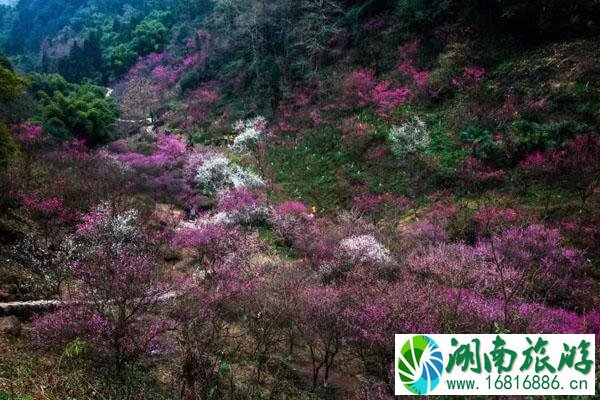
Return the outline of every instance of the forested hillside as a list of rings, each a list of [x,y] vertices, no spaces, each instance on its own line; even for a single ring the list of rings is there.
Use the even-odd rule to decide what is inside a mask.
[[[599,1],[518,0],[21,0],[0,8],[0,399],[324,399],[386,400],[394,398],[394,333],[593,333],[600,344],[600,13]]]

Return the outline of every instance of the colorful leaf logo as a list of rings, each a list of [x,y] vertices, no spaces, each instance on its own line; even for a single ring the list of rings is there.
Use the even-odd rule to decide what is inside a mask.
[[[436,342],[427,336],[421,335],[410,338],[402,347],[397,361],[398,365],[399,378],[411,393],[423,395],[429,393],[439,384],[443,369],[443,356]]]

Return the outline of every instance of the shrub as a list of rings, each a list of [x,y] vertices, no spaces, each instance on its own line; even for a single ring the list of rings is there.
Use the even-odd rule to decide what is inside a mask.
[[[196,71],[189,71],[184,74],[179,82],[180,87],[182,92],[184,92],[189,89],[193,89],[199,85],[202,79],[202,75]]]
[[[428,221],[421,221],[408,225],[402,233],[403,242],[410,248],[426,247],[446,242],[448,238],[448,236],[444,229]]]
[[[427,149],[431,141],[428,133],[426,124],[418,118],[416,116],[413,120],[405,123],[400,126],[392,126],[388,134],[388,138],[392,152],[398,157],[402,157],[408,155],[414,155],[422,152]]]
[[[552,151],[566,144],[576,136],[582,136],[590,131],[590,126],[584,123],[578,123],[570,121],[566,121],[543,123],[538,123],[523,119],[519,119],[510,124],[508,128],[511,134],[510,139],[518,151],[517,156],[521,157],[525,154],[532,153],[538,151]]]
[[[506,147],[501,134],[495,134],[495,135],[488,131],[473,125],[467,125],[461,132],[461,137],[462,141],[468,144],[473,154],[479,159],[493,162],[496,165],[506,164],[513,156]]]
[[[368,214],[378,217],[382,217],[387,211],[397,213],[406,210],[410,205],[410,201],[406,198],[402,196],[394,196],[388,192],[383,194],[377,195],[367,194],[355,196],[353,200],[353,209],[361,213]]]
[[[378,107],[380,111],[385,112],[408,102],[412,96],[412,92],[410,88],[401,88],[391,89],[392,82],[382,81],[375,86],[372,93],[373,101]]]
[[[350,74],[344,79],[343,86],[343,91],[344,101],[350,108],[361,108],[369,106],[374,106],[378,108],[378,111],[384,113],[392,109],[409,101],[412,95],[411,88],[391,88],[392,83],[388,81],[376,81],[374,70],[364,70],[360,69]]]
[[[376,80],[374,70],[358,70],[345,77],[343,84],[343,92],[344,100],[350,102],[350,105],[354,107],[365,107],[371,104],[372,98],[372,92],[376,85]]]
[[[485,77],[485,69],[478,67],[471,66],[463,69],[460,75],[453,78],[452,83],[460,89],[472,89],[476,88]]]
[[[276,235],[289,246],[292,246],[297,239],[301,236],[306,228],[307,224],[311,223],[311,216],[308,212],[308,208],[303,203],[296,201],[288,201],[276,206],[271,215],[270,222]]]

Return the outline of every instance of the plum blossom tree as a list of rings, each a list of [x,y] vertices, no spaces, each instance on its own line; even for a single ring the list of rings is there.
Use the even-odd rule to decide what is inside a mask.
[[[392,262],[392,259],[389,250],[382,245],[371,235],[361,235],[357,236],[354,236],[341,240],[337,254],[338,259],[344,259],[351,263],[377,265],[385,265]]]
[[[137,225],[137,215],[135,211],[117,212],[108,205],[101,205],[94,211],[83,217],[73,240],[73,262],[70,269],[75,282],[70,294],[71,300],[55,314],[38,317],[34,324],[38,338],[43,342],[48,339],[59,337],[62,341],[46,344],[59,345],[76,336],[95,344],[91,348],[100,355],[105,355],[113,365],[119,377],[126,363],[134,361],[143,354],[148,354],[161,350],[157,340],[162,328],[162,323],[154,317],[159,301],[171,291],[167,280],[158,270],[156,254],[152,254],[153,245]],[[63,317],[72,323],[61,325]]]
[[[156,142],[152,146],[152,154],[145,154],[137,152],[124,152],[114,155],[119,162],[135,171],[138,177],[137,182],[137,190],[150,192],[157,199],[161,198],[179,205],[187,205],[195,200],[197,193],[194,187],[193,179],[188,176],[186,167],[192,158],[197,155],[192,151],[188,149],[186,144],[180,136],[160,133],[156,137]]]
[[[279,272],[274,272],[272,266],[267,263],[255,273],[252,290],[247,293],[243,300],[242,308],[246,317],[246,322],[245,326],[248,337],[252,338],[252,343],[249,349],[249,358],[255,362],[255,372],[254,376],[256,384],[260,385],[263,381],[265,370],[272,360],[274,355],[284,342],[293,326],[286,326],[290,321],[289,317],[290,309],[289,304],[279,296],[283,294],[278,286],[281,282],[278,276]]]
[[[268,219],[269,209],[263,205],[260,198],[245,188],[239,188],[227,191],[224,191],[219,194],[218,208],[220,213],[224,214],[224,218],[234,224],[249,225],[257,225],[263,223]]]
[[[300,307],[300,324],[304,339],[309,350],[312,367],[312,381],[313,389],[317,387],[321,378],[321,371],[323,371],[323,384],[326,385],[332,368],[338,355],[342,349],[346,332],[346,326],[344,322],[343,315],[346,305],[341,292],[334,287],[325,287],[316,285],[306,287],[300,295],[299,301]]]
[[[438,300],[438,317],[441,330],[460,333],[465,332],[487,333],[496,330],[510,328],[512,320],[514,316],[512,308],[508,308],[509,318],[507,318],[504,308],[504,302],[498,298],[489,298],[481,295],[471,288],[459,287],[461,288],[440,288],[437,294]],[[466,314],[470,318],[463,318]]]
[[[15,193],[20,200],[25,215],[36,223],[37,228],[28,233],[11,248],[9,259],[14,262],[26,271],[33,286],[42,292],[46,292],[51,295],[59,294],[62,283],[68,277],[68,265],[70,261],[70,231],[69,226],[73,221],[73,214],[64,205],[63,198],[53,197],[44,197],[37,193],[21,192]]]
[[[344,79],[342,91],[344,98],[344,102],[351,108],[361,108],[369,106],[376,106],[379,112],[384,114],[395,107],[406,103],[412,98],[412,90],[404,87],[392,89],[392,83],[388,81],[377,82],[374,70],[366,70],[360,69],[351,73]]]
[[[263,139],[266,127],[266,120],[263,116],[258,116],[251,119],[238,121],[233,125],[233,129],[237,136],[235,138],[233,144],[233,149],[240,154],[255,154],[258,150],[259,145]]]
[[[556,229],[550,229],[540,225],[531,225],[523,228],[513,227],[493,236],[490,240],[483,240],[478,243],[476,251],[495,267],[503,298],[508,304],[513,298],[553,305],[560,304],[564,307],[568,305],[569,298],[573,297],[573,287],[585,287],[585,281],[577,281],[575,273],[582,263],[582,258],[576,250],[563,247],[560,232]],[[577,301],[583,302],[583,298],[579,298]]]
[[[382,81],[375,86],[372,94],[374,103],[378,106],[380,113],[385,115],[385,112],[406,103],[411,99],[412,93],[411,89],[404,87],[392,89],[392,83],[388,81]]]
[[[493,269],[477,254],[473,247],[462,244],[435,242],[424,248],[417,248],[406,257],[405,268],[418,279],[428,285],[447,288],[452,287],[456,288],[467,287],[479,287],[483,293],[495,295],[498,291],[498,286],[493,284],[494,279],[490,276]],[[490,283],[494,286],[489,287]]]
[[[120,100],[120,106],[125,117],[139,119],[151,118],[157,115],[162,107],[161,100],[154,89],[153,81],[148,77],[143,76],[135,79],[127,79],[122,85],[122,94]]]
[[[332,259],[323,258],[321,266],[321,271],[325,282],[339,282],[347,279],[349,275],[357,273],[364,269],[371,270],[375,272],[383,272],[392,266],[394,262],[389,250],[385,247],[373,236],[369,234],[364,234],[360,235],[355,235],[342,239],[334,250]]]
[[[361,362],[367,376],[372,377],[389,385],[393,385],[393,374],[389,374],[393,366],[393,351],[394,345],[393,338],[388,335],[388,331],[413,332],[438,332],[438,323],[435,313],[435,293],[431,288],[423,285],[416,281],[408,274],[402,276],[402,280],[397,282],[390,282],[379,279],[367,271],[363,271],[352,278],[340,288],[346,302],[343,317],[347,329],[345,338],[348,350]],[[429,316],[427,318],[417,319],[413,318],[416,314]],[[370,285],[364,285],[368,281]]]
[[[221,190],[241,187],[252,188],[260,187],[264,184],[263,180],[256,174],[243,168],[221,155],[213,155],[205,159],[201,165],[197,167],[195,181],[201,191],[206,194],[213,194]]]
[[[581,200],[582,207],[600,184],[600,134],[589,134],[578,136],[559,149],[544,153],[535,153],[529,156],[521,163],[521,167],[535,176],[540,177],[551,183],[560,182],[561,185],[566,185],[577,191]]]
[[[395,196],[388,192],[381,194],[364,194],[355,196],[353,200],[354,204],[353,209],[361,213],[370,215],[380,218],[389,214],[395,215],[404,211],[410,206],[410,201],[403,196]]]
[[[472,220],[475,229],[478,235],[483,236],[488,236],[492,233],[503,230],[516,223],[519,217],[519,215],[516,210],[510,208],[506,209],[495,207],[481,207],[473,217]]]
[[[271,214],[270,222],[277,236],[285,242],[288,246],[292,246],[296,238],[297,238],[302,234],[299,232],[306,223],[309,223],[310,219],[308,208],[305,204],[297,201],[287,201],[274,208]]]
[[[215,268],[215,273],[203,279],[193,275],[186,275],[178,286],[180,297],[176,303],[166,311],[172,323],[175,334],[174,354],[180,377],[179,392],[182,399],[195,399],[199,395],[210,397],[221,391],[219,370],[225,360],[224,355],[226,351],[228,331],[227,323],[230,319],[231,309],[237,307],[240,298],[244,298],[252,288],[252,277],[244,276],[239,269],[222,264]]]
[[[167,52],[151,53],[139,59],[119,84],[115,90],[122,100],[124,114],[132,118],[151,118],[155,121],[165,109],[165,103],[175,95],[176,85],[183,73],[196,65],[188,59],[180,59]]]
[[[463,188],[468,190],[472,188],[479,189],[491,186],[496,185],[504,180],[506,173],[502,170],[495,170],[490,166],[485,164],[480,160],[473,156],[467,156],[461,166],[457,170],[457,177]]]
[[[175,249],[194,248],[197,252],[196,259],[199,269],[205,273],[210,274],[214,273],[229,253],[234,249],[236,244],[241,240],[240,233],[234,230],[228,229],[223,225],[218,223],[207,223],[196,227],[179,229],[172,239],[171,244]]]
[[[398,70],[405,78],[409,79],[414,87],[418,90],[424,89],[428,83],[431,75],[429,71],[423,70],[419,70],[415,65],[415,61],[414,59],[418,53],[420,44],[418,40],[416,40],[403,45],[400,49]]]
[[[211,108],[219,98],[219,93],[216,84],[210,82],[202,85],[190,94],[187,105],[187,112],[186,110],[188,124],[194,124],[199,125],[205,122]]]
[[[582,262],[580,254],[575,250],[563,247],[559,231],[538,225],[532,225],[525,227],[510,227],[488,238],[482,237],[474,247],[460,243],[433,242],[424,247],[415,247],[413,251],[407,255],[404,265],[407,271],[426,284],[445,290],[455,288],[459,292],[450,292],[458,295],[463,288],[478,288],[478,295],[485,299],[493,299],[501,316],[495,321],[511,327],[515,320],[515,307],[523,302],[544,304],[577,310],[594,308],[594,304],[587,301],[591,288],[589,280],[577,275]],[[475,296],[468,297],[474,301]]]
[[[473,66],[469,66],[464,68],[461,73],[452,79],[452,83],[461,90],[472,90],[478,87],[485,76],[485,69],[480,67]]]

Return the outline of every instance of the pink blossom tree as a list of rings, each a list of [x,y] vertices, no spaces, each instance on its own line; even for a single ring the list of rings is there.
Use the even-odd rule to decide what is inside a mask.
[[[543,179],[550,183],[558,183],[573,188],[579,195],[582,207],[600,184],[600,134],[589,134],[578,136],[559,149],[544,153],[539,152],[530,155],[521,163],[521,167],[533,175]]]
[[[488,187],[492,185],[496,185],[504,181],[506,173],[501,170],[496,170],[489,166],[484,164],[482,161],[472,156],[467,156],[462,164],[457,171],[457,177],[462,187],[466,189],[473,188],[480,189]]]
[[[411,99],[412,91],[408,88],[392,88],[392,83],[388,81],[377,82],[374,71],[370,70],[358,70],[345,77],[343,84],[343,91],[344,101],[352,108],[363,108],[371,105],[377,107],[379,112],[384,113],[398,106],[406,103]]]
[[[193,179],[187,172],[186,166],[196,155],[192,150],[188,148],[181,136],[159,133],[149,155],[139,152],[127,152],[114,155],[120,163],[133,169],[137,175],[137,190],[141,192],[150,192],[154,199],[172,202],[181,206],[187,206],[197,200],[198,193],[194,186]]]
[[[322,375],[323,383],[327,384],[332,367],[343,346],[343,340],[346,334],[346,326],[344,322],[343,315],[346,306],[342,293],[333,287],[325,287],[316,285],[306,287],[300,295],[299,304],[302,335],[309,350],[312,368],[312,384],[314,390],[318,385]]]
[[[37,193],[20,192],[15,195],[21,201],[22,214],[35,223],[37,228],[25,234],[23,238],[14,244],[9,254],[9,259],[26,271],[26,275],[36,289],[47,295],[55,295],[59,294],[62,284],[68,276],[69,252],[69,235],[71,231],[70,226],[74,219],[74,214],[64,206],[63,199],[58,197],[44,197]]]
[[[126,363],[134,361],[141,355],[160,351],[160,345],[157,340],[163,328],[161,321],[155,317],[159,302],[171,291],[167,280],[159,271],[156,254],[152,254],[152,245],[137,226],[136,213],[132,211],[119,213],[107,206],[101,206],[95,211],[85,216],[77,228],[74,244],[71,271],[74,280],[69,301],[55,314],[38,317],[34,324],[37,336],[42,343],[53,337],[60,337],[61,341],[46,344],[59,345],[74,337],[79,337],[94,344],[91,348],[99,355],[105,355],[114,366],[116,373],[119,377]],[[62,326],[62,318],[71,322]],[[48,330],[55,334],[47,336]]]

